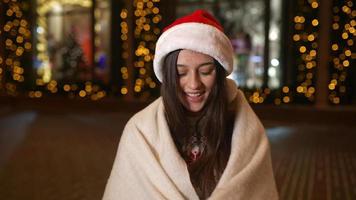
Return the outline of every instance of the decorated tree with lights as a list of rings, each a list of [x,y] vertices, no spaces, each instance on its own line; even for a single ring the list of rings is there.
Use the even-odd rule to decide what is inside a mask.
[[[86,75],[90,73],[89,68],[86,63],[84,53],[82,48],[77,40],[75,33],[76,32],[71,32],[73,33],[69,34],[63,48],[63,55],[62,53],[63,63],[62,68],[61,70],[63,74],[63,79],[67,81],[78,81],[83,79],[84,78],[85,80]]]

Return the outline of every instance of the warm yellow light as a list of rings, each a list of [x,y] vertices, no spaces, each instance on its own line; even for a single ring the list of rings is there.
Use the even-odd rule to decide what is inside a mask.
[[[86,92],[84,90],[80,90],[79,95],[81,97],[85,97],[86,96]]]
[[[16,39],[17,43],[23,43],[24,39],[22,36],[18,36]]]
[[[97,93],[98,98],[102,98],[106,96],[106,92],[105,91],[101,91]]]
[[[6,31],[6,32],[10,31],[11,27],[10,25],[5,25],[4,27],[4,31]]]
[[[148,2],[146,3],[148,4],[146,4],[148,8],[152,8],[153,7],[153,3],[150,1]]]
[[[72,89],[71,88],[69,84],[65,84],[63,87],[63,90],[67,92],[68,92]]]
[[[12,40],[8,39],[7,38],[5,42],[6,46],[11,46],[13,44]]]
[[[297,23],[301,22],[300,21],[300,17],[299,16],[295,16],[294,18],[294,22]]]
[[[312,79],[313,77],[313,73],[309,72],[306,74],[306,78],[308,79]]]
[[[90,85],[86,85],[85,87],[85,91],[89,93],[93,92],[92,91],[92,86]]]
[[[335,97],[334,99],[333,97],[333,103],[335,104],[339,104],[340,102],[340,98],[339,97]]]
[[[331,84],[333,83],[329,84],[328,88],[331,90],[334,90],[335,88],[335,84]]]
[[[338,46],[337,44],[333,44],[332,46],[332,50],[337,51],[339,47]]]
[[[142,86],[143,82],[143,80],[139,78],[140,79],[136,79],[136,85]]]
[[[137,61],[137,67],[144,67],[144,62],[143,61],[139,61],[138,63]]]
[[[143,75],[146,73],[146,69],[144,68],[140,68],[139,72],[142,76]]]
[[[34,98],[35,96],[34,95],[34,91],[30,91],[28,94],[30,98]]]
[[[351,9],[347,6],[343,6],[342,8],[343,12],[346,12],[344,13],[350,14],[351,13]]]
[[[290,97],[286,96],[284,97],[283,98],[283,102],[285,103],[289,103],[290,101]]]
[[[149,87],[151,88],[155,88],[156,87],[156,83],[154,82],[150,82]]]
[[[300,18],[300,23],[304,23],[305,22],[305,18],[303,16],[300,16],[299,20]]]
[[[121,94],[125,95],[126,93],[127,95],[128,91],[126,87],[122,87],[124,88],[121,88]]]
[[[308,93],[312,94],[315,93],[315,88],[313,87],[309,87],[308,89]]]
[[[9,11],[8,9],[6,13],[7,15],[8,16],[12,16],[13,15],[13,11],[9,9]]]
[[[305,53],[306,51],[306,47],[305,46],[301,46],[299,49],[299,50],[301,53]]]
[[[336,65],[340,63],[340,59],[338,58],[334,58],[333,61],[335,65],[336,63]]]
[[[311,4],[312,8],[316,9],[314,8],[318,8],[318,3],[317,2],[314,2]]]
[[[347,42],[348,46],[353,46],[354,42],[353,39],[349,39]]]
[[[160,20],[160,18],[156,16],[155,17],[154,16],[152,20],[153,22],[154,23],[158,23]]]
[[[289,92],[289,88],[286,86],[285,85],[282,89],[282,90],[284,93],[288,93]]]
[[[149,31],[150,29],[150,25],[149,24],[145,24],[143,28],[144,28],[145,31]]]
[[[11,58],[7,58],[5,62],[7,66],[8,64],[8,66],[12,65],[13,61]]]
[[[159,8],[156,7],[152,9],[152,11],[154,14],[158,14],[159,12]]]
[[[120,12],[120,16],[122,19],[126,19],[127,17],[127,13],[129,12],[125,9],[122,9],[121,14]]]
[[[140,92],[141,91],[141,87],[139,86],[135,86],[134,89],[135,92]]]
[[[151,56],[147,55],[144,57],[144,59],[147,63],[148,62],[151,60]]]
[[[310,52],[310,56],[315,57],[317,53],[316,50],[311,50]]]
[[[338,30],[339,28],[339,24],[337,23],[333,23],[332,27],[334,30]]]
[[[24,46],[26,48],[24,49],[30,50],[32,48],[32,44],[28,42],[26,42]]]
[[[136,8],[137,7],[139,9],[143,9],[143,5],[144,7],[143,2],[137,2]]]
[[[356,21],[355,20],[351,20],[350,23],[351,26],[356,26]]]
[[[293,36],[293,40],[295,41],[299,41],[300,39],[300,35],[296,34]]]
[[[319,22],[317,19],[313,19],[315,20],[312,20],[312,25],[314,26],[318,26]]]
[[[352,52],[350,50],[346,50],[345,53],[346,56],[351,56],[352,54]]]
[[[353,17],[356,17],[356,10],[353,10],[351,14]]]
[[[316,37],[312,34],[311,33],[308,37],[308,41],[313,41],[315,38]]]
[[[35,97],[38,98],[42,97],[42,92],[40,91],[36,91],[34,94]]]
[[[311,62],[307,62],[306,67],[307,69],[311,69],[313,67],[313,63]]]
[[[344,60],[343,62],[343,66],[348,67],[350,64],[348,60]]]
[[[342,35],[343,40],[344,39],[348,39],[349,36],[348,35],[345,31]]]
[[[24,51],[23,47],[18,47],[16,51],[16,55],[19,56],[21,56],[22,55]]]
[[[300,93],[304,92],[303,91],[303,87],[302,86],[298,86],[297,88],[297,92]]]
[[[127,67],[121,67],[121,71],[120,69],[121,73],[127,73],[128,71]]]

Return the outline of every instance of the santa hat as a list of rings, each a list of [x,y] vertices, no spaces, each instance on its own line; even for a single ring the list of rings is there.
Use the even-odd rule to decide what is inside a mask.
[[[233,49],[230,40],[224,33],[221,24],[209,13],[203,10],[198,10],[191,14],[178,19],[164,29],[162,34],[157,41],[154,60],[154,71],[159,81],[162,81],[162,69],[165,57],[171,52],[180,49],[187,49],[208,55],[212,57],[222,65],[226,71],[228,76],[232,72],[233,66]]]

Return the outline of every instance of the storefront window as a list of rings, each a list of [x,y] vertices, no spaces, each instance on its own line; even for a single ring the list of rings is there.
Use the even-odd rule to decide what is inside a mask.
[[[237,82],[240,87],[245,88],[260,88],[265,84],[272,88],[277,88],[280,84],[280,69],[279,65],[280,45],[279,41],[280,35],[280,0],[271,0],[271,12],[274,12],[271,20],[269,32],[270,38],[270,44],[269,49],[270,55],[264,55],[265,43],[265,24],[267,19],[264,11],[266,7],[264,0],[252,0],[248,1],[240,0],[233,1],[229,0],[212,1],[204,0],[196,1],[180,0],[177,7],[177,17],[182,16],[195,10],[200,8],[207,9],[217,17],[224,27],[226,33],[230,38],[234,48],[235,54],[234,70],[230,77]],[[267,68],[271,66],[264,66],[264,56],[269,56],[272,68]],[[265,69],[269,69],[269,78],[268,83],[264,83],[264,78]]]
[[[40,82],[47,83],[52,80],[63,83],[70,82],[84,82],[89,80],[109,82],[110,56],[109,42],[110,40],[110,12],[108,0],[95,3],[91,0],[86,0],[79,2],[71,2],[58,0],[54,0],[46,3],[38,4],[36,24],[36,57],[34,64]],[[97,5],[93,12],[93,5]]]

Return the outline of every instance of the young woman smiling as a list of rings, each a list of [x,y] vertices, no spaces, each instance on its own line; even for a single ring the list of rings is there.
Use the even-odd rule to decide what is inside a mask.
[[[155,74],[162,83],[161,90],[161,97],[131,118],[127,124],[122,135],[112,171],[106,187],[103,200],[123,199],[233,199],[278,199],[273,175],[268,141],[263,126],[248,104],[243,94],[232,81],[225,78],[232,71],[233,53],[231,44],[218,21],[206,11],[199,10],[189,15],[178,19],[165,29],[157,42],[154,63]]]

